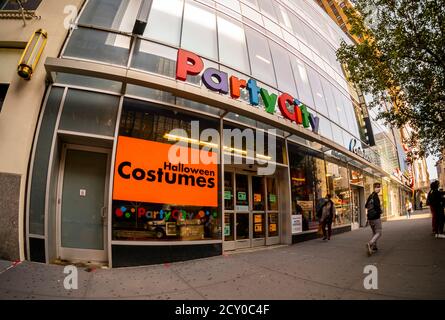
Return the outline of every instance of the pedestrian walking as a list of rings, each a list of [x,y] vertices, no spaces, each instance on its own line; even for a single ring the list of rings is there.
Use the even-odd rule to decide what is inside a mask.
[[[408,219],[410,218],[412,211],[413,208],[412,203],[409,199],[406,204],[406,214]]]
[[[382,212],[379,196],[378,195],[381,189],[381,183],[374,183],[373,186],[374,190],[369,196],[365,205],[367,212],[367,216],[368,222],[371,227],[373,235],[371,239],[366,245],[367,251],[369,256],[378,250],[377,245],[377,240],[381,237],[382,233],[382,225],[380,217]]]
[[[433,232],[436,238],[445,238],[443,231],[445,219],[444,212],[444,203],[445,205],[444,195],[443,191],[439,191],[439,181],[435,181],[431,183],[430,188],[431,188],[428,194],[427,200],[427,204],[430,208],[432,216]]]
[[[323,240],[330,240],[332,233],[332,224],[336,214],[334,202],[330,199],[333,197],[329,194],[327,194],[325,199],[323,199],[323,202],[317,212],[317,215],[319,219],[319,223],[320,223],[323,235]]]

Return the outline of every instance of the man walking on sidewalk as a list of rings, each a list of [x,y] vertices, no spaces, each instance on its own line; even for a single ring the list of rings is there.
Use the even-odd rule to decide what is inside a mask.
[[[377,247],[377,240],[381,237],[382,233],[382,225],[380,217],[382,212],[380,201],[378,194],[381,189],[381,183],[374,183],[373,188],[374,186],[374,192],[372,192],[368,198],[365,206],[367,210],[367,218],[372,230],[373,236],[370,241],[366,245],[367,251],[369,256],[378,250]]]

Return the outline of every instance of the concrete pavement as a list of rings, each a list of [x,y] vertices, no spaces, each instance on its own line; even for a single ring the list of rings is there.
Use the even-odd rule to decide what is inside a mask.
[[[431,234],[431,220],[427,218],[393,221],[384,223],[383,237],[379,242],[379,252],[371,257],[366,256],[365,243],[370,237],[370,228],[361,229],[335,236],[327,243],[319,239],[288,246],[282,246],[191,261],[161,265],[104,270],[100,269],[90,272],[80,268],[78,290],[65,290],[63,284],[64,275],[62,266],[24,262],[6,271],[11,262],[0,261],[0,299],[7,299],[278,299],[445,299],[445,239],[435,239]],[[365,265],[376,265],[378,272],[378,290],[366,290],[363,285]]]

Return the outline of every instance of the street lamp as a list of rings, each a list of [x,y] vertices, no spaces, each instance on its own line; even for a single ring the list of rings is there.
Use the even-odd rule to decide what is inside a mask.
[[[37,64],[43,51],[47,41],[47,32],[43,29],[39,29],[35,31],[28,42],[19,62],[18,69],[17,68],[18,75],[26,80],[30,80]]]

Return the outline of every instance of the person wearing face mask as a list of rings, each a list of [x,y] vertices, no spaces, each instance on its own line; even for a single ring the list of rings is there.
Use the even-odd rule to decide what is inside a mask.
[[[374,186],[374,191],[370,194],[365,205],[367,212],[367,216],[368,222],[371,227],[373,235],[370,241],[366,245],[368,255],[371,255],[378,250],[377,247],[377,240],[381,237],[382,233],[382,223],[380,217],[382,213],[382,210],[379,197],[378,195],[381,189],[381,183],[374,183],[373,188]]]

